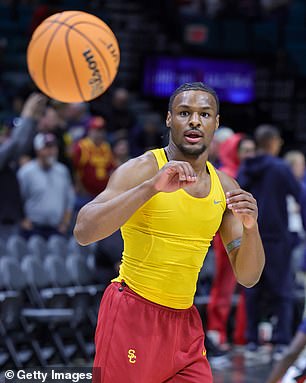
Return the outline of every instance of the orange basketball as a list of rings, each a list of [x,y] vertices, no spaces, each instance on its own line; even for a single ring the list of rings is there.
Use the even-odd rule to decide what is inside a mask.
[[[30,75],[39,89],[51,98],[64,102],[78,102],[91,100],[101,95],[112,83],[117,73],[120,60],[120,51],[116,37],[109,27],[102,20],[95,16],[81,11],[65,11],[51,16],[43,21],[36,29],[33,34],[27,50],[27,64]]]

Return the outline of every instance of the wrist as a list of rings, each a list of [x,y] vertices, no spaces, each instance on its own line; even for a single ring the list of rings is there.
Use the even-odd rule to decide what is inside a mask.
[[[161,191],[157,189],[154,181],[152,180],[154,179],[149,179],[151,180],[144,181],[143,186],[147,189],[149,196],[149,198],[153,197],[156,194],[160,192]]]
[[[252,226],[248,227],[248,226],[243,225],[243,230],[246,234],[256,232],[258,232],[258,224],[256,221]]]

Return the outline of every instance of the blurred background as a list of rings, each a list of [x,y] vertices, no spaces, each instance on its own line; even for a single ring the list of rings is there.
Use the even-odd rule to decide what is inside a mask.
[[[306,144],[306,0],[162,0],[149,1],[135,0],[56,0],[50,1],[28,0],[0,0],[0,336],[0,366],[22,367],[27,365],[74,364],[91,363],[94,351],[93,338],[99,303],[104,287],[117,274],[122,250],[122,239],[118,231],[106,240],[81,248],[72,237],[72,230],[78,210],[104,189],[111,173],[128,159],[165,143],[165,121],[169,96],[183,82],[203,81],[216,90],[221,102],[221,128],[212,147],[210,159],[217,166],[224,165],[218,146],[236,132],[252,140],[254,130],[261,124],[276,126],[282,139],[279,149],[281,158],[289,152],[298,151],[302,162],[297,179],[304,180]],[[88,103],[64,104],[40,94],[27,73],[26,50],[34,29],[48,16],[66,10],[81,10],[98,16],[110,26],[118,40],[121,53],[119,72],[110,88],[100,97]],[[292,296],[293,317],[291,331],[293,335],[303,317],[304,299],[304,270],[303,261],[305,234],[299,207],[290,201],[287,211],[298,216],[298,226],[287,228],[298,235],[298,241],[293,245],[292,266],[294,285]],[[222,358],[234,349],[234,316],[241,291],[238,287],[230,298],[225,328],[226,336],[221,342],[218,332],[212,328],[208,353],[215,368],[229,366],[230,360]],[[200,277],[195,301],[200,310],[206,328],[206,310],[216,272],[214,248],[210,250]],[[261,345],[270,345],[274,317],[264,310],[258,328]],[[243,333],[236,345],[246,346],[248,342]],[[289,156],[288,163],[294,173],[295,161]]]

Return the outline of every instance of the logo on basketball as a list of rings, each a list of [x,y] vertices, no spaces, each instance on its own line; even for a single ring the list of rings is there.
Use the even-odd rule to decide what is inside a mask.
[[[128,356],[129,362],[133,364],[136,363],[136,357],[135,353],[136,351],[132,349],[129,349],[128,354]]]
[[[87,49],[87,50],[83,52],[83,56],[84,56],[88,64],[88,67],[91,71],[91,77],[88,82],[91,87],[92,91],[91,92],[91,96],[94,98],[103,92],[103,88],[102,79],[97,63],[91,49]]]

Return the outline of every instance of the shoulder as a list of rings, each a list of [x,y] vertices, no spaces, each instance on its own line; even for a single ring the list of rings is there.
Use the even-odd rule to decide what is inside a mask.
[[[228,175],[222,171],[218,169],[216,169],[216,172],[219,178],[223,189],[225,193],[231,190],[239,188],[239,185],[237,181],[232,177]]]
[[[22,166],[23,167],[20,167],[17,173],[17,175],[23,177],[28,175],[32,173],[37,171],[37,162],[34,160],[32,160],[30,161]]]
[[[157,173],[158,169],[158,165],[155,157],[153,153],[151,152],[147,152],[142,155],[131,159],[126,162],[119,167],[116,171],[116,172],[125,173],[133,173],[133,175],[137,176],[137,172],[142,178],[143,175],[147,174],[147,178],[149,178],[153,176]]]
[[[69,174],[69,171],[67,166],[59,162],[57,162],[54,164],[54,168],[58,173],[66,175]]]
[[[153,177],[158,171],[158,165],[154,155],[152,152],[147,152],[142,155],[129,160],[116,169],[111,176],[109,183],[110,188],[117,187],[125,189],[129,189],[136,186],[141,183]]]

